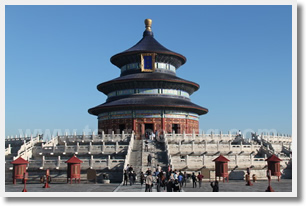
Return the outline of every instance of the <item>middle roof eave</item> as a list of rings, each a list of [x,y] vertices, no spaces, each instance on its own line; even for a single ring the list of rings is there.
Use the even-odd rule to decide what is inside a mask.
[[[166,82],[171,82],[178,83],[183,85],[187,85],[192,88],[193,91],[189,92],[192,93],[199,89],[199,85],[196,83],[189,81],[185,80],[174,75],[163,73],[156,72],[154,73],[136,73],[123,76],[114,79],[100,84],[97,87],[98,90],[106,94],[110,93],[111,92],[108,87],[108,86],[112,86],[110,87],[113,91],[115,89],[115,85],[118,85],[125,82],[136,82],[140,81],[153,82],[159,81]],[[130,88],[125,88],[128,89]]]

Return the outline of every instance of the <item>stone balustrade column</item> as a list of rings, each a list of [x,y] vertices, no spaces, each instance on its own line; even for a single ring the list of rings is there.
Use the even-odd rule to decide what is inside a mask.
[[[211,140],[215,139],[214,138],[214,135],[212,131],[211,132]]]
[[[194,141],[192,141],[192,151],[190,152],[194,152]]]
[[[110,169],[110,168],[111,164],[110,166],[111,162],[110,155],[108,155],[107,164],[108,169]]]
[[[55,153],[56,147],[56,145],[54,141],[53,143],[53,153]]]
[[[203,156],[202,159],[202,163],[204,167],[205,165],[205,154],[201,155]]]
[[[66,154],[67,146],[67,142],[65,140],[64,142],[64,154]]]
[[[119,149],[119,145],[117,140],[115,143],[115,153],[117,154]]]
[[[11,148],[12,150],[11,145],[10,143],[8,146],[8,151],[10,155],[11,153]]]
[[[114,140],[115,136],[115,134],[113,130],[111,134],[111,139]]]
[[[76,151],[78,153],[80,148],[79,143],[80,142],[77,142]]]
[[[187,154],[185,158],[186,167],[188,168],[188,159],[189,159]]]
[[[240,146],[240,151],[244,150],[243,149],[243,145],[241,141]]]
[[[235,164],[237,167],[238,163],[238,154],[235,154]]]
[[[121,138],[122,142],[125,138],[125,135],[124,130],[122,130]]]
[[[195,140],[195,130],[193,128],[192,133],[192,140]]]
[[[181,154],[181,141],[179,141],[179,151]]]
[[[42,163],[41,167],[43,168],[45,163],[45,156],[42,156]]]
[[[101,138],[101,142],[103,142],[105,137],[104,129],[103,131],[102,129]]]
[[[231,151],[232,147],[231,142],[232,142],[231,140],[227,143],[229,143],[228,147],[229,145],[229,151]]]
[[[58,170],[60,168],[61,156],[58,156],[57,165]]]
[[[102,154],[104,154],[105,148],[105,142],[102,142],[102,149],[101,147],[102,151]]]
[[[219,151],[219,140],[217,140],[217,151]]]
[[[86,141],[85,140],[85,132],[83,132],[82,138],[82,142]]]
[[[90,169],[94,168],[93,167],[94,162],[93,155],[91,155],[90,164]]]
[[[253,165],[253,162],[254,156],[251,152],[250,157],[250,164]]]
[[[205,139],[204,142],[205,146],[203,147],[205,147],[205,151],[207,151],[207,141]]]
[[[92,150],[92,142],[89,142],[89,144],[88,153],[91,154]]]

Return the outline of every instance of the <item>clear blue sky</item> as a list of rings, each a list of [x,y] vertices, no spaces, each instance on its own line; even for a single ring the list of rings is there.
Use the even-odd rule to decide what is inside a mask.
[[[53,135],[56,128],[63,132],[67,129],[81,134],[84,128],[97,129],[97,118],[86,111],[90,108],[105,102],[106,96],[95,88],[98,84],[120,76],[120,70],[109,62],[110,57],[131,47],[139,41],[145,28],[143,20],[150,17],[153,21],[152,28],[155,38],[168,49],[183,54],[187,59],[187,63],[178,69],[177,76],[198,83],[201,88],[190,97],[193,102],[209,109],[209,113],[200,117],[200,129],[206,131],[211,129],[226,132],[232,129],[249,130],[274,130],[280,133],[292,134],[292,29],[291,6],[6,6],[6,25],[5,29],[6,45],[5,123],[5,135],[15,135],[39,129],[43,132],[49,130]]]

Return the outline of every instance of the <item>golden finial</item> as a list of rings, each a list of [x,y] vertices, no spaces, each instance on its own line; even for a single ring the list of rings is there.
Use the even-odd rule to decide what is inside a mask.
[[[145,22],[144,20],[146,27],[147,32],[148,31],[151,31],[152,20],[150,19],[145,19]]]

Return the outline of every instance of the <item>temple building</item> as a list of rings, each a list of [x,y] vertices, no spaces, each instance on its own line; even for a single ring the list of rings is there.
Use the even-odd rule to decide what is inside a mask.
[[[147,131],[173,133],[190,133],[199,131],[199,116],[207,113],[208,109],[197,105],[191,102],[190,97],[193,93],[199,89],[199,85],[193,82],[180,78],[176,76],[176,70],[186,62],[186,57],[170,50],[161,45],[153,36],[151,28],[152,20],[146,18],[145,23],[146,28],[143,34],[143,38],[134,46],[126,50],[111,57],[110,61],[121,70],[121,74],[118,78],[99,84],[96,88],[108,97],[105,103],[92,108],[88,110],[89,113],[98,117],[98,126],[99,132],[109,133],[113,131],[120,133],[123,131],[134,131],[137,139],[143,137]]]

